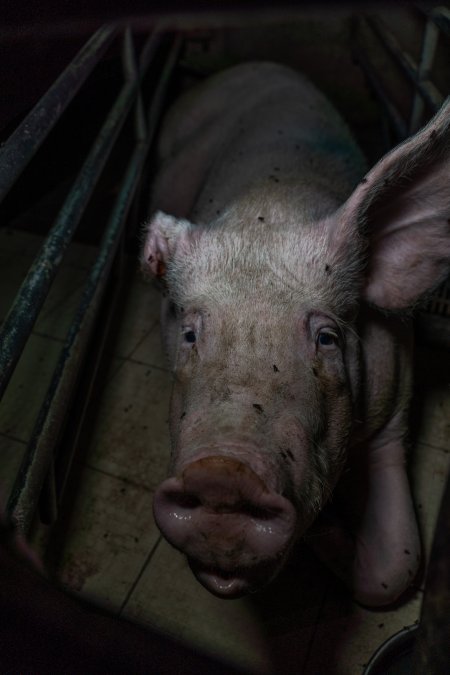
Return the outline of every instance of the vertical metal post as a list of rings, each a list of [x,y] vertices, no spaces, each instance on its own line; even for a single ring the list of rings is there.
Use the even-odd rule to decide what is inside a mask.
[[[421,57],[417,73],[417,80],[420,82],[430,79],[429,78],[435,55],[439,37],[439,29],[430,17],[425,26],[424,34]],[[415,90],[409,126],[409,133],[413,135],[421,126],[425,104],[417,86]]]
[[[135,127],[135,138],[137,142],[145,142],[147,135],[147,127],[146,123],[142,97],[142,83],[139,77],[139,70],[136,58],[135,50],[131,28],[127,27],[124,34],[122,54],[122,62],[125,81],[138,81],[138,88],[136,96],[134,125]]]

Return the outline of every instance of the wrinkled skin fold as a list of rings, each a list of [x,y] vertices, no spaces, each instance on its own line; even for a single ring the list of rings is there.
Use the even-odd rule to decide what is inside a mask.
[[[346,583],[357,600],[371,606],[395,601],[414,579],[420,563],[420,543],[405,465],[405,433],[411,386],[411,345],[410,310],[448,274],[450,261],[449,102],[425,128],[386,155],[368,173],[362,155],[343,121],[322,94],[300,74],[272,63],[250,63],[222,72],[186,94],[167,115],[160,139],[161,166],[153,190],[154,212],[146,228],[141,262],[146,275],[157,279],[163,290],[162,315],[163,340],[174,378],[171,411],[172,454],[169,478],[159,486],[154,503],[155,518],[166,539],[186,554],[194,573],[202,584],[220,597],[234,597],[260,589],[278,574],[298,538],[304,535],[315,552]]]

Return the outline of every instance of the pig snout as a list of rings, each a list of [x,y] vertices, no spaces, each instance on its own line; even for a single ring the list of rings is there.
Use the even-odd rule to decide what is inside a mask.
[[[247,465],[230,457],[210,456],[192,462],[186,466],[179,477],[172,477],[162,483],[155,494],[154,505],[155,519],[161,531],[171,544],[186,554],[193,572],[204,586],[213,593],[222,597],[235,597],[255,590],[270,580],[277,572],[283,561],[292,541],[296,524],[296,513],[294,507],[288,499],[268,488],[263,480]]]

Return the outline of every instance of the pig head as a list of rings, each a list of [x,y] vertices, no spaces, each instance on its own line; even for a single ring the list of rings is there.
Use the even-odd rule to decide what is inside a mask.
[[[448,273],[450,256],[449,104],[419,133],[392,151],[364,176],[364,160],[346,127],[328,101],[304,77],[276,64],[246,64],[217,75],[183,98],[169,114],[161,135],[162,166],[153,191],[156,211],[146,229],[141,266],[163,287],[162,334],[174,380],[170,419],[172,447],[170,477],[158,488],[154,502],[155,520],[168,541],[186,554],[193,571],[202,584],[221,597],[235,597],[262,587],[279,572],[297,539],[309,530],[315,551],[349,585],[358,601],[375,605],[390,602],[410,583],[418,568],[420,547],[404,464],[404,433],[410,383],[408,327],[394,314],[411,308]],[[326,507],[334,491],[333,511]]]

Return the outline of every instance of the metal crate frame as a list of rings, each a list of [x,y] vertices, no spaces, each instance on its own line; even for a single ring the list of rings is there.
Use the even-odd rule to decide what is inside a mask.
[[[169,83],[177,63],[183,38],[181,33],[151,32],[138,58],[133,31],[130,27],[109,25],[99,29],[91,38],[0,150],[0,201],[3,199],[33,157],[76,94],[113,42],[120,40],[122,45],[123,82],[115,101],[74,183],[38,256],[31,267],[0,330],[0,400],[4,393],[64,255],[126,119],[133,115],[135,143],[94,264],[85,287],[82,300],[69,331],[51,382],[37,418],[31,440],[8,502],[8,513],[25,533],[30,528],[37,509],[44,504],[49,522],[55,521],[76,446],[78,430],[74,430],[69,450],[65,452],[63,470],[55,480],[55,462],[59,455],[63,429],[80,385],[78,374],[88,359],[95,359],[89,367],[90,377],[83,384],[85,394],[79,415],[79,428],[84,417],[97,368],[96,356],[92,357],[92,338],[101,317],[102,330],[97,338],[97,355],[105,341],[121,279],[120,253],[128,215],[138,192],[140,179],[163,107]],[[368,16],[356,16],[356,23],[365,22],[413,84],[415,91],[409,120],[404,120],[393,104],[367,54],[358,41],[358,25],[352,47],[354,57],[363,69],[391,127],[399,141],[414,132],[423,120],[425,105],[432,111],[437,110],[444,97],[431,82],[430,73],[439,33],[450,34],[450,10],[437,8],[427,13],[423,38],[422,55],[418,65],[400,46],[395,37],[378,19]],[[165,46],[166,58],[148,110],[143,107],[142,81],[153,61]],[[450,317],[450,290],[448,284],[431,298],[427,311]],[[112,294],[107,292],[113,279],[117,288]]]
[[[450,35],[450,9],[442,6],[426,10],[418,6],[417,11],[425,17],[420,58],[417,63],[410,54],[404,50],[391,30],[379,17],[366,15],[356,18],[354,27],[353,56],[364,72],[368,83],[379,102],[387,123],[393,131],[396,141],[400,142],[418,130],[441,106],[448,94],[440,92],[432,80],[432,70],[439,39],[448,39]],[[372,63],[360,39],[361,29],[365,25],[377,38],[381,49],[385,50],[399,67],[407,80],[412,84],[414,91],[408,120],[404,118],[391,100],[388,90]],[[428,303],[418,317],[417,322],[419,335],[427,341],[436,342],[448,347],[450,343],[450,280],[448,280],[429,297]]]
[[[129,213],[137,194],[142,173],[161,113],[167,89],[181,46],[181,36],[154,30],[148,37],[138,60],[132,28],[109,25],[101,28],[95,33],[19,126],[0,150],[0,201],[4,198],[108,49],[116,41],[121,41],[123,80],[113,104],[38,255],[29,270],[0,330],[0,401],[3,396],[67,249],[124,124],[132,115],[135,142],[93,265],[83,291],[82,299],[66,337],[49,387],[39,412],[31,438],[7,504],[7,511],[20,529],[25,532],[29,529],[39,504],[47,504],[48,520],[55,520],[76,444],[72,443],[72,452],[66,455],[63,469],[56,484],[54,467],[65,422],[80,384],[78,377],[92,347],[91,338],[102,313],[102,330],[97,336],[97,355],[105,340],[121,281],[120,254]],[[165,46],[167,50],[167,56],[148,110],[144,110],[141,86],[143,79],[156,56]],[[83,383],[87,400],[98,365],[93,363],[88,381]],[[113,278],[115,287],[113,295],[106,293]],[[80,424],[86,409],[85,404],[79,414]]]

